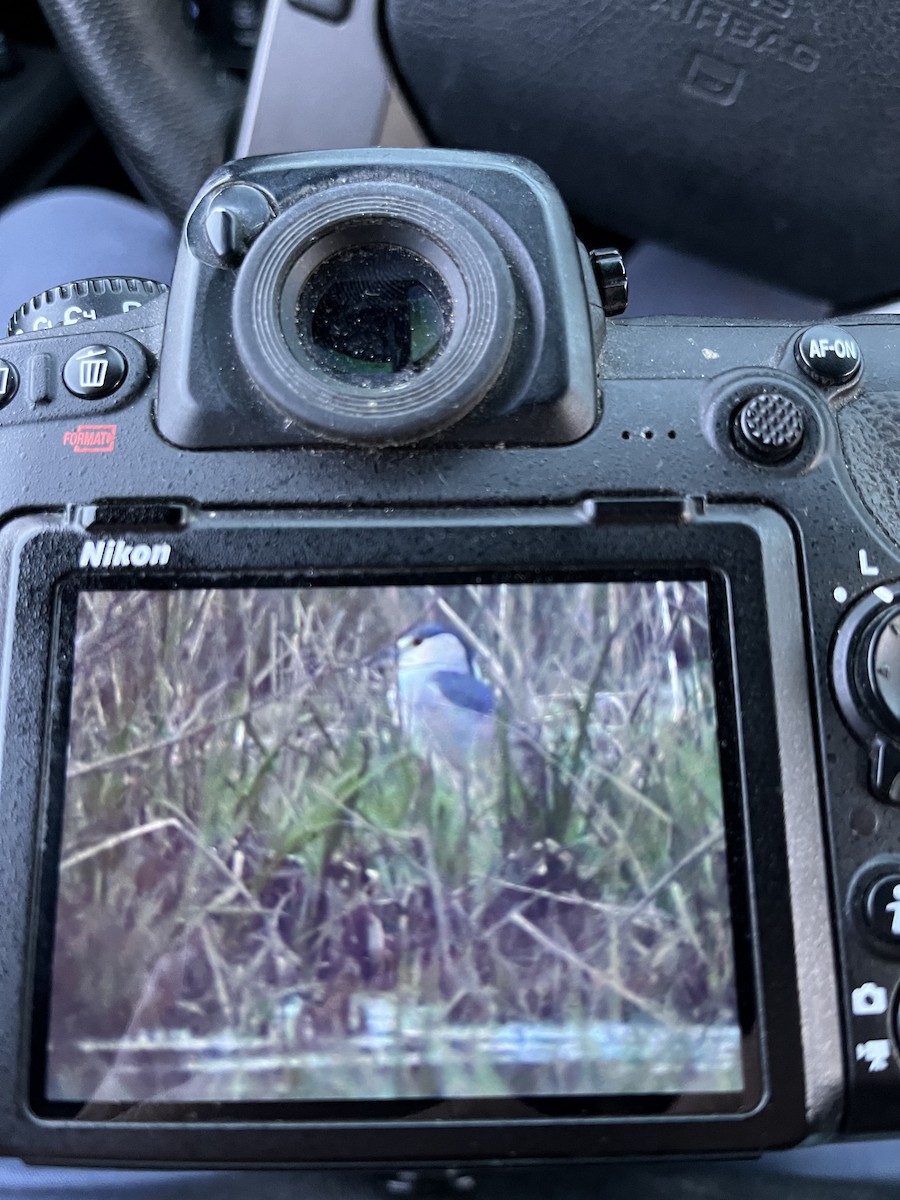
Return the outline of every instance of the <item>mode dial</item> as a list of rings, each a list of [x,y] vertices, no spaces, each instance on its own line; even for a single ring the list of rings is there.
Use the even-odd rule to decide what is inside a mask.
[[[894,728],[900,730],[900,606],[893,606],[885,618],[873,631],[870,639],[867,668],[870,687],[881,711],[888,716]]]
[[[8,336],[38,332],[61,326],[73,326],[86,321],[101,321],[141,307],[169,291],[165,285],[150,280],[125,277],[104,277],[83,280],[61,285],[41,293],[25,303],[13,314],[8,323]]]
[[[867,742],[876,733],[900,740],[900,584],[882,585],[865,595],[848,610],[840,624],[834,644],[832,671],[836,698],[846,720],[860,739]]]

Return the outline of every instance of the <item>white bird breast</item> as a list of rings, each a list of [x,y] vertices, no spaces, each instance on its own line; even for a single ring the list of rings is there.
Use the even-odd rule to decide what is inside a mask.
[[[433,754],[440,756],[456,770],[468,771],[490,748],[494,729],[494,714],[454,704],[445,697],[435,679],[436,673],[444,671],[470,678],[469,661],[464,647],[454,635],[447,633],[425,639],[418,645],[401,646],[398,667],[398,693],[401,723],[415,751],[423,757]]]

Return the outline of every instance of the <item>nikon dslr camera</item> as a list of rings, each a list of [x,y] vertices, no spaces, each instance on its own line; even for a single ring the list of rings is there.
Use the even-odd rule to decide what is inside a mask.
[[[735,1153],[900,1128],[900,400],[900,326],[890,318],[851,318],[838,327],[727,321],[615,320],[626,284],[616,255],[585,253],[549,180],[521,160],[463,153],[370,151],[248,160],[219,170],[188,215],[172,288],[137,279],[65,284],[22,305],[0,345],[1,679],[0,1150],[37,1162],[438,1164]]]

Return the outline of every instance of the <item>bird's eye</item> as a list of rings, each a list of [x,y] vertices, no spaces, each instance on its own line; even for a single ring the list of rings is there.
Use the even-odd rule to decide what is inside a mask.
[[[412,639],[412,646],[417,647],[421,645],[424,639],[420,636],[417,636]]]

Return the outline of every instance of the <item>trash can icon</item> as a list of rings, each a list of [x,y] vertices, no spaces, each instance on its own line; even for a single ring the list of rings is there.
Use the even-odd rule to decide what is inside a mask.
[[[85,390],[103,388],[109,368],[109,360],[105,357],[92,357],[81,360],[79,364],[79,381],[81,388]]]

